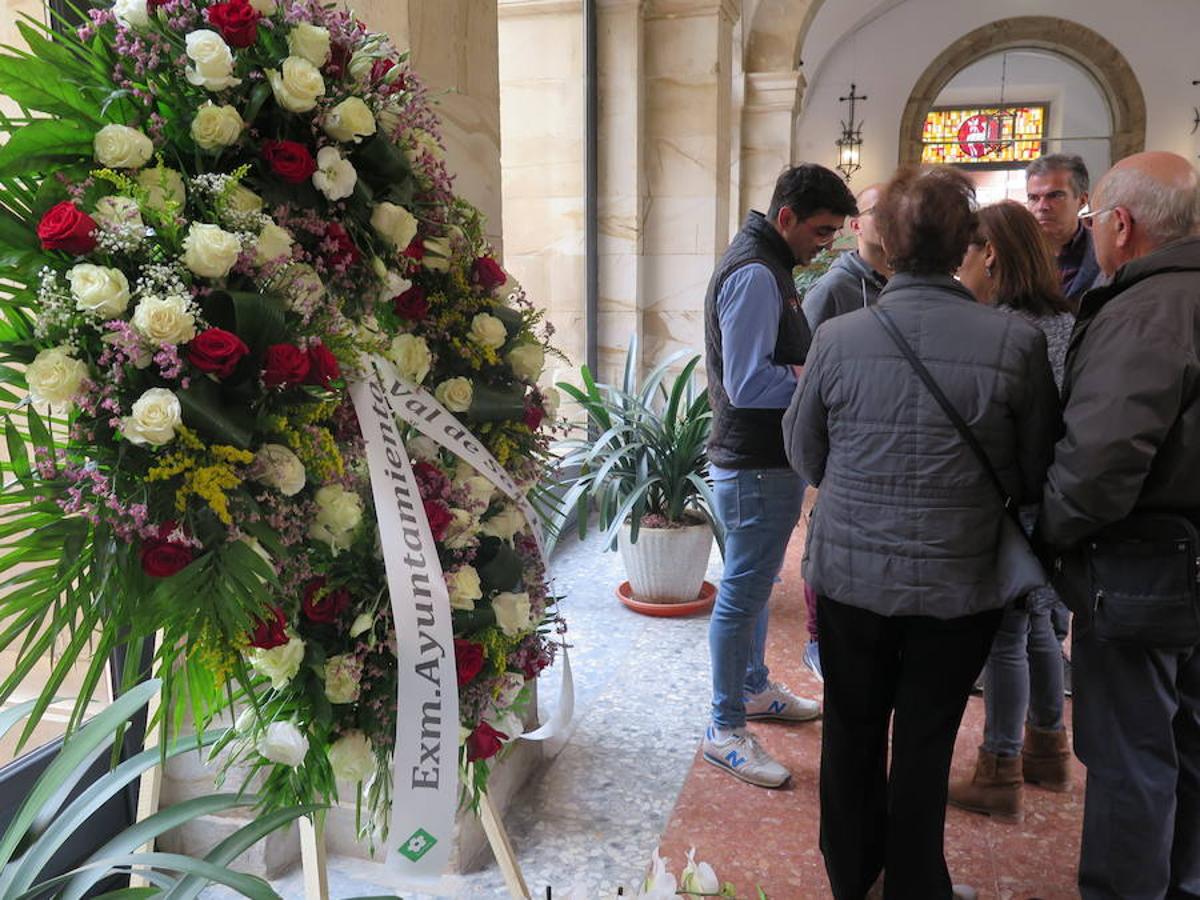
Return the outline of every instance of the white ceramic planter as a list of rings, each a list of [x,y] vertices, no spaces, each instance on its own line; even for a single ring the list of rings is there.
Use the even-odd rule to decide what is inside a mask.
[[[629,542],[629,526],[627,522],[619,532],[618,544],[634,599],[641,602],[676,603],[695,601],[699,594],[706,570],[713,540],[712,528],[706,523],[678,528],[639,528],[637,543]]]

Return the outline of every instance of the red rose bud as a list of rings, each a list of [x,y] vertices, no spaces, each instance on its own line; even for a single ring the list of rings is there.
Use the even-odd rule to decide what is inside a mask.
[[[225,0],[206,9],[206,16],[209,23],[219,31],[227,44],[234,48],[246,48],[252,46],[257,40],[257,30],[260,13],[252,7],[247,0]]]
[[[307,383],[327,387],[332,380],[337,379],[340,375],[340,369],[336,357],[323,343],[317,343],[309,346],[306,351],[309,359],[309,368]]]
[[[405,250],[403,251],[402,256],[417,261],[421,261],[424,256],[424,245],[422,240],[418,237],[413,239]]]
[[[467,758],[469,762],[492,757],[501,749],[503,740],[507,739],[508,735],[498,731],[486,722],[481,721],[467,740]]]
[[[277,344],[267,347],[263,380],[267,387],[290,386],[304,383],[308,377],[311,363],[309,355],[303,350],[291,344]]]
[[[439,500],[425,500],[423,504],[432,535],[435,541],[443,540],[449,525],[453,519],[452,515],[447,505]]]
[[[309,151],[304,145],[293,141],[281,141],[270,140],[262,142],[262,156],[273,172],[286,182],[299,185],[309,179],[316,170],[316,163]]]
[[[289,640],[286,630],[287,620],[281,608],[276,606],[269,609],[267,618],[258,620],[250,638],[250,646],[261,649],[270,649],[287,644]]]
[[[353,48],[346,43],[332,42],[330,49],[330,55],[324,67],[327,73],[337,78],[344,77],[346,69],[353,55]]]
[[[43,216],[37,227],[37,234],[44,250],[61,250],[78,255],[88,253],[94,249],[96,245],[94,234],[96,223],[90,216],[83,212],[70,201],[63,201],[50,208]]]
[[[330,266],[343,270],[357,263],[362,256],[343,226],[337,223],[329,223],[326,228],[321,249],[326,260]]]
[[[202,372],[214,374],[219,378],[227,378],[232,374],[240,360],[249,353],[249,348],[237,335],[219,328],[211,328],[198,335],[188,346],[188,361]]]
[[[481,644],[463,639],[455,638],[454,644],[457,678],[460,687],[470,683],[479,673],[483,669],[485,658],[484,649]]]
[[[395,61],[389,58],[380,58],[373,62],[369,77],[372,83],[381,81],[384,77],[395,65]]]
[[[525,425],[532,431],[537,431],[544,418],[545,412],[541,405],[531,403],[526,406],[522,420]]]
[[[393,299],[393,307],[395,312],[399,317],[416,322],[422,321],[427,316],[429,309],[429,303],[424,289],[415,285]]]
[[[140,556],[140,561],[144,572],[152,577],[163,578],[173,575],[185,568],[194,559],[194,553],[191,547],[185,544],[170,541],[169,537],[177,528],[177,522],[170,520],[161,524],[157,536],[143,539]]]
[[[307,619],[315,623],[328,624],[336,623],[339,618],[350,606],[351,598],[348,590],[342,588],[334,590],[326,590],[326,578],[318,577],[306,582],[303,592],[302,612]]]
[[[499,264],[492,257],[479,257],[474,261],[473,274],[474,280],[488,293],[505,283],[508,279],[507,275]]]

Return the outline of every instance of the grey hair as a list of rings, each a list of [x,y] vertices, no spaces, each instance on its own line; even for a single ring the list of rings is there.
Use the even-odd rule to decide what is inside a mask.
[[[1135,168],[1124,167],[1111,170],[1104,178],[1098,188],[1098,197],[1093,200],[1093,208],[1112,207],[1124,207],[1156,246],[1189,236],[1200,227],[1200,175],[1192,168],[1182,183],[1178,181],[1162,182]]]
[[[1067,171],[1070,175],[1071,183],[1076,195],[1080,196],[1088,192],[1090,185],[1090,176],[1084,160],[1078,155],[1063,154],[1059,153],[1041,156],[1029,164],[1025,171],[1026,180],[1034,176],[1043,176],[1054,171]]]

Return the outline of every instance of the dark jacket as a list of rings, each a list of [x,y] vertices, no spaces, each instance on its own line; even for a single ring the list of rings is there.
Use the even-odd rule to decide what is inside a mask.
[[[996,549],[1003,512],[999,498],[979,462],[870,310],[860,310],[825,322],[815,338],[803,377],[784,419],[786,449],[792,465],[821,490],[809,528],[805,578],[819,594],[885,615],[919,614],[948,619],[1003,606],[995,581]],[[1022,503],[1038,500],[1058,427],[1058,399],[1042,331],[1023,319],[979,304],[953,277],[899,274],[890,279],[879,300],[981,443],[1009,493]]]
[[[1064,389],[1064,428],[1045,487],[1039,536],[1057,549],[1071,548],[1106,525],[1118,522],[1136,510],[1200,510],[1200,238],[1187,238],[1167,245],[1120,268],[1110,284],[1085,294],[1067,355]]]
[[[784,409],[743,408],[734,406],[724,389],[724,365],[717,299],[726,278],[737,269],[752,263],[764,264],[774,276],[779,291],[774,295],[755,298],[753,302],[778,305],[780,310],[778,334],[771,360],[778,365],[803,364],[811,336],[797,296],[792,271],[796,263],[791,249],[762,213],[751,211],[742,227],[719,262],[710,280],[705,302],[705,340],[708,393],[714,414],[707,455],[713,464],[732,469],[787,468],[780,423]]]
[[[826,320],[875,303],[887,280],[865,262],[856,250],[839,255],[828,271],[805,292],[802,302],[802,307],[812,333]]]
[[[1081,228],[1081,234],[1086,244],[1083,258],[1079,268],[1069,284],[1063,287],[1063,294],[1069,300],[1076,302],[1089,290],[1106,282],[1095,255],[1092,232],[1085,228]]]

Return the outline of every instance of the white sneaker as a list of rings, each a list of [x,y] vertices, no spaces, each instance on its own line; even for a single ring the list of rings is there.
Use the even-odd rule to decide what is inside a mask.
[[[760,787],[775,788],[782,786],[790,777],[790,771],[772,758],[758,743],[753,735],[741,729],[734,731],[723,739],[718,739],[715,728],[709,725],[702,743],[703,757],[709,762],[728,771],[737,778]]]
[[[797,696],[784,685],[776,682],[768,682],[767,688],[757,694],[749,695],[744,698],[746,720],[763,720],[770,719],[796,722],[813,720],[821,715],[820,705],[817,701]]]

